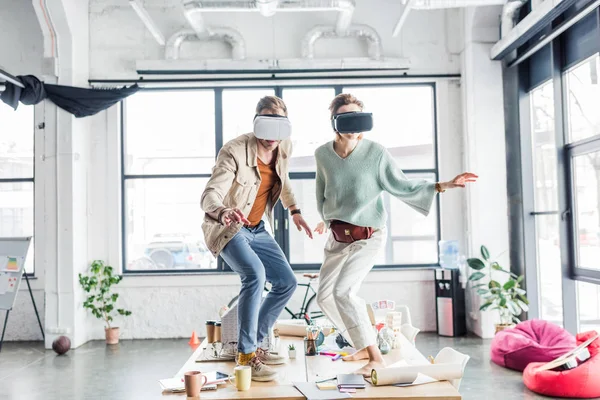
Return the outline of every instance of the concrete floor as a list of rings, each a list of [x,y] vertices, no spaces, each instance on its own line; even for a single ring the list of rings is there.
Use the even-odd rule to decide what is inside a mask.
[[[191,353],[187,340],[135,340],[122,342],[116,346],[108,346],[102,341],[91,342],[60,357],[49,351],[44,350],[41,342],[9,342],[5,344],[0,355],[0,400],[81,400],[109,399],[113,400],[150,399],[185,399],[185,396],[162,396],[157,380],[171,376],[179,370]],[[485,400],[548,399],[534,394],[524,387],[520,373],[504,369],[491,363],[489,357],[489,341],[474,337],[456,338],[444,338],[430,332],[418,335],[417,344],[423,355],[435,355],[443,347],[450,346],[471,356],[460,391],[465,400]]]

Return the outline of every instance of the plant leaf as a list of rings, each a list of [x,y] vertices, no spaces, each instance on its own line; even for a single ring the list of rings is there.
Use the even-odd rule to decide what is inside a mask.
[[[524,312],[528,312],[529,310],[529,306],[525,303],[519,299],[516,300],[517,303],[521,308]]]
[[[497,262],[493,262],[491,265],[491,267],[495,270],[499,271],[506,272]]]
[[[500,283],[494,280],[491,280],[488,285],[490,289],[499,288],[501,287]]]
[[[481,254],[485,261],[489,260],[490,255],[488,250],[486,246],[482,245],[480,249],[481,250]]]
[[[488,301],[482,305],[479,310],[482,311],[484,311],[492,305],[493,303],[492,301]]]
[[[485,264],[480,259],[476,258],[469,258],[467,261],[468,264],[470,268],[471,268],[478,271],[483,269],[485,268]]]
[[[483,283],[481,284],[473,285],[472,288],[474,289],[482,287],[487,287],[488,285]]]
[[[485,277],[485,274],[481,272],[475,272],[469,276],[469,281],[476,281],[481,279]]]
[[[517,280],[518,283],[521,283],[524,279],[525,278],[524,275],[522,275],[518,277]]]
[[[499,307],[504,308],[506,307],[506,304],[507,300],[503,293],[499,292],[501,293],[498,294],[500,298]]]
[[[520,315],[521,313],[521,309],[516,302],[512,301],[513,300],[508,300],[506,304],[512,315]]]
[[[522,301],[527,305],[529,305],[529,303],[528,299],[524,296],[519,294],[518,297],[521,301]]]
[[[516,283],[517,282],[511,279],[510,278],[503,286],[504,290],[508,290],[507,291],[515,287]]]
[[[485,295],[489,293],[490,291],[487,289],[478,289],[477,292],[479,295]]]

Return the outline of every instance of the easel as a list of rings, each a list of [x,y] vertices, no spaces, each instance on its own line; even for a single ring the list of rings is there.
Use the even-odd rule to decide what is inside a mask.
[[[42,335],[42,336],[45,341],[45,335],[44,330],[42,326],[38,311],[33,295],[29,280],[27,274],[23,271],[23,277],[24,275],[28,288],[28,289],[32,302],[37,319]],[[0,351],[1,353],[4,338],[8,319],[10,314],[11,309],[6,311],[2,333],[0,340]]]
[[[0,238],[0,309],[6,310],[2,333],[0,340],[0,351],[1,351],[10,312],[14,306],[15,300],[19,290],[19,286],[23,275],[26,281],[36,316],[43,337],[45,340],[45,335],[39,315],[28,277],[25,271],[25,261],[32,237],[20,237],[18,238]]]

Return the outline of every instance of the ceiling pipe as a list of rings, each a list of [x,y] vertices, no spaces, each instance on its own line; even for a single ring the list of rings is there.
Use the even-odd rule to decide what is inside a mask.
[[[415,0],[408,0],[405,4],[399,19],[393,31],[392,36],[392,37],[396,37],[400,32],[409,14],[412,9],[415,2]]]
[[[406,5],[409,2],[413,3],[412,6],[413,9],[424,10],[458,8],[476,6],[481,6],[504,5],[506,2],[506,0],[413,0],[402,0],[402,3]]]
[[[196,40],[198,41],[219,40],[227,43],[232,47],[232,60],[244,60],[246,56],[245,42],[241,34],[236,30],[229,28],[210,28],[203,37],[198,37],[196,30],[188,29],[184,29],[171,36],[167,42],[165,49],[165,58],[168,60],[175,60],[179,59],[180,53],[180,48],[183,42]]]
[[[160,46],[165,46],[165,39],[162,33],[156,24],[142,4],[139,0],[130,0],[129,3],[148,30],[152,35]]]
[[[266,17],[270,17],[274,15],[276,12],[278,6],[279,0],[256,0],[256,5],[258,9],[261,14],[262,15]]]
[[[347,29],[345,34],[341,35],[338,34],[335,28],[327,26],[316,26],[309,31],[304,37],[302,43],[302,57],[306,59],[313,59],[315,52],[315,44],[319,39],[326,38],[350,38],[365,39],[368,44],[368,52],[370,60],[381,60],[383,52],[382,48],[381,39],[377,32],[371,27],[367,25],[352,25]]]
[[[208,37],[208,30],[203,18],[201,14],[201,11],[194,2],[188,2],[183,5],[184,11],[184,15],[189,24],[196,33],[199,38],[204,38]]]
[[[184,4],[186,14],[190,12],[190,17],[194,19],[201,18],[200,13],[217,12],[261,12],[262,15],[271,16],[278,12],[310,12],[333,11],[339,12],[336,24],[336,31],[339,35],[343,35],[350,26],[355,8],[355,0],[271,0],[241,1],[235,0],[231,1],[219,0],[191,0]],[[192,22],[188,17],[188,21]]]

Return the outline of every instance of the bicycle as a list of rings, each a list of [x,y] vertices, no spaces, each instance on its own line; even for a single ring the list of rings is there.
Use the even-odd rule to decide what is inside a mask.
[[[308,283],[298,283],[298,286],[306,287],[303,300],[299,311],[295,313],[291,309],[286,306],[285,309],[290,315],[292,319],[304,319],[309,324],[314,319],[323,318],[325,315],[318,307],[316,299],[317,293],[313,287],[312,284],[314,280],[318,279],[319,275],[318,273],[307,273],[302,276],[309,279]],[[228,308],[231,308],[238,302],[239,295],[233,298],[227,305]],[[266,285],[263,292],[263,299],[269,292],[270,290]],[[313,295],[309,297],[311,291]]]

